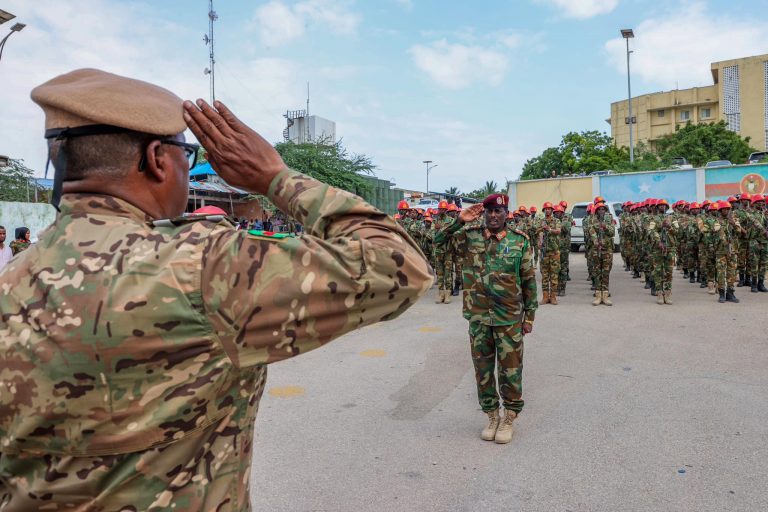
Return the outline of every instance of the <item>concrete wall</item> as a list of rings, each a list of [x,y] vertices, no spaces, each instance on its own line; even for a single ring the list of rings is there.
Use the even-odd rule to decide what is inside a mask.
[[[50,204],[44,203],[35,203],[13,202],[0,201],[0,224],[6,228],[7,238],[8,241],[13,240],[16,227],[27,227],[30,231],[32,240],[37,242],[40,233],[54,221],[56,216],[56,211]]]
[[[565,178],[511,182],[508,192],[512,206],[523,205],[527,206],[536,205],[538,209],[545,201],[556,202],[566,200],[569,204],[591,200],[593,177],[582,177],[580,178]]]
[[[623,202],[629,200],[634,202],[641,201],[649,197],[665,199],[671,203],[680,200],[693,201],[697,200],[696,170],[665,171],[619,174],[599,177],[600,187],[598,193],[609,201],[616,201]]]

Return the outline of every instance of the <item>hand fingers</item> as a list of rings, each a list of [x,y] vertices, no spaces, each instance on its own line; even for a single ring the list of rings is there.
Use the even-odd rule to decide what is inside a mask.
[[[221,143],[223,138],[221,134],[202,112],[190,101],[185,101],[184,106],[185,110],[184,114],[184,118],[188,125],[199,141],[209,152],[215,152],[213,146]]]
[[[231,134],[231,128],[223,117],[212,107],[205,101],[201,99],[198,99],[197,104],[201,111],[222,135],[226,137]]]
[[[214,101],[214,106],[218,112],[224,120],[229,126],[231,128],[236,131],[241,131],[245,125],[233,114],[229,108],[220,101]]]

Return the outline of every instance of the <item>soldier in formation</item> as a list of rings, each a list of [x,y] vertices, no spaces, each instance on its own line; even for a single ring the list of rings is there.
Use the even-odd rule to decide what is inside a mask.
[[[561,231],[560,234],[560,273],[558,279],[558,285],[557,296],[565,296],[566,284],[570,280],[569,271],[569,260],[571,240],[571,231],[573,224],[573,220],[572,215],[566,212],[567,205],[567,201],[561,201],[554,209],[554,215],[560,222]]]
[[[595,290],[593,303],[594,307],[601,304],[612,306],[609,289],[609,278],[613,260],[615,227],[610,215],[607,215],[608,209],[605,202],[599,202],[594,205],[594,213],[585,232],[585,241],[588,237],[590,241],[588,259],[592,261],[592,265],[594,276],[594,286]]]
[[[537,245],[540,257],[542,284],[542,304],[558,305],[557,294],[559,289],[560,261],[560,253],[561,243],[560,239],[561,229],[561,222],[553,215],[554,207],[551,202],[545,202],[542,207],[545,216],[536,223],[536,235]]]
[[[518,228],[508,229],[507,224],[509,198],[502,193],[486,197],[482,205],[474,205],[461,212],[457,222],[444,225],[435,235],[436,242],[445,243],[454,238],[458,239],[459,258],[462,262],[465,299],[463,303],[463,315],[469,322],[472,359],[475,371],[478,397],[481,408],[488,417],[488,424],[481,432],[481,439],[502,444],[512,441],[513,422],[522,411],[524,403],[522,396],[523,337],[532,331],[535,311],[537,307],[537,289],[532,245],[526,232]],[[502,418],[499,414],[500,404],[505,412]]]

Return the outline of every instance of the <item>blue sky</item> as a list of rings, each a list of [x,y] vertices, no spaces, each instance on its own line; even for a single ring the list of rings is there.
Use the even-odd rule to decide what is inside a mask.
[[[216,0],[217,97],[230,105],[243,120],[274,142],[281,138],[284,110],[304,108],[307,81],[311,87],[310,111],[337,122],[337,132],[350,151],[369,155],[378,166],[377,175],[406,188],[425,188],[424,159],[438,163],[429,180],[432,191],[454,186],[468,192],[490,179],[500,183],[518,177],[524,162],[554,144],[569,130],[608,130],[609,104],[626,96],[625,52],[619,28],[634,27],[637,37],[633,42],[633,94],[710,84],[709,62],[768,52],[768,35],[757,13],[768,5],[765,1],[515,0],[478,2],[422,0],[287,0],[257,1]],[[29,26],[9,40],[0,67],[4,109],[0,132],[0,153],[23,159],[41,173],[45,157],[42,114],[28,98],[31,88],[57,74],[81,67],[95,67],[158,83],[187,98],[208,97],[207,55],[201,36],[207,31],[207,0],[148,2],[108,0],[81,0],[77,2],[5,0],[2,7]]]

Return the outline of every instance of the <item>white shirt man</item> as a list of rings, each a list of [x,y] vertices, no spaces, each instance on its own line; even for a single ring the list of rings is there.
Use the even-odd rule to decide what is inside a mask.
[[[6,231],[4,227],[0,225],[0,271],[4,268],[13,256],[12,251],[8,243],[6,243]]]

